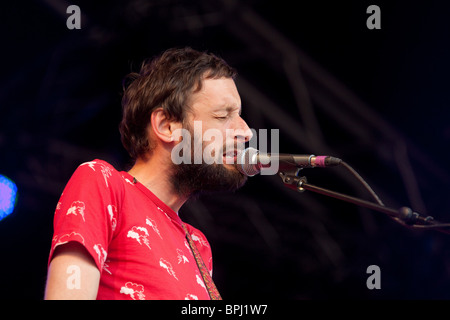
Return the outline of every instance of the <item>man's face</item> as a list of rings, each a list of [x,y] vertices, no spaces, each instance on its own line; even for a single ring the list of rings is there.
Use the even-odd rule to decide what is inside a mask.
[[[190,110],[187,114],[185,121],[185,129],[189,130],[192,139],[190,143],[191,158],[194,160],[194,153],[201,156],[201,162],[195,161],[190,164],[182,163],[174,166],[174,185],[179,192],[185,194],[192,194],[211,191],[232,191],[237,189],[245,183],[246,177],[237,170],[236,166],[237,154],[252,137],[252,133],[246,123],[241,117],[241,101],[234,81],[229,78],[220,78],[218,79],[205,79],[202,84],[202,89],[194,94],[190,101]]]

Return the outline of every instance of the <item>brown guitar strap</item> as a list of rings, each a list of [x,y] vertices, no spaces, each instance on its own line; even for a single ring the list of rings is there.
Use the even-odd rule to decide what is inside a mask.
[[[208,292],[211,300],[222,300],[222,299],[217,289],[207,268],[204,263],[202,258],[184,223],[181,224],[185,232],[188,242],[197,264]]]

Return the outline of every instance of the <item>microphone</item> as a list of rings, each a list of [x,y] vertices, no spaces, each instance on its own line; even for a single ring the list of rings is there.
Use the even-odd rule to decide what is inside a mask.
[[[261,172],[261,169],[272,167],[272,165],[278,166],[275,173],[272,170],[272,174],[285,170],[291,170],[295,168],[302,168],[325,167],[336,166],[342,163],[341,159],[329,156],[302,155],[284,154],[260,154],[257,149],[249,147],[241,152],[239,156],[237,168],[243,174],[250,177],[255,175]]]

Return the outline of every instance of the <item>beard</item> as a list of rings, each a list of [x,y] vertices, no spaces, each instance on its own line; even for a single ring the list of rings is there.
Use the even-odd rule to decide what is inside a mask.
[[[244,185],[247,180],[247,176],[238,171],[236,163],[226,165],[219,163],[215,163],[209,164],[204,162],[203,157],[200,164],[192,163],[191,164],[183,162],[179,164],[172,163],[172,184],[175,191],[180,195],[191,197],[196,197],[202,194],[209,194],[217,192],[230,192],[235,191]],[[194,138],[192,130],[189,129],[192,138],[190,151],[192,156],[194,153]],[[225,150],[225,145],[223,149]]]
[[[174,172],[172,182],[174,188],[178,194],[191,197],[200,195],[201,194],[208,194],[216,192],[228,192],[237,190],[245,184],[247,177],[241,173],[235,168],[228,169],[222,164],[183,164],[174,165]]]

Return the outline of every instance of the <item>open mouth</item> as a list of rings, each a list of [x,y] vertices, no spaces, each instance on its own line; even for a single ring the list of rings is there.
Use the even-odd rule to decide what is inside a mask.
[[[226,164],[233,164],[237,163],[237,158],[240,152],[239,151],[239,150],[234,149],[232,150],[227,150],[227,151],[223,153],[223,163]]]

